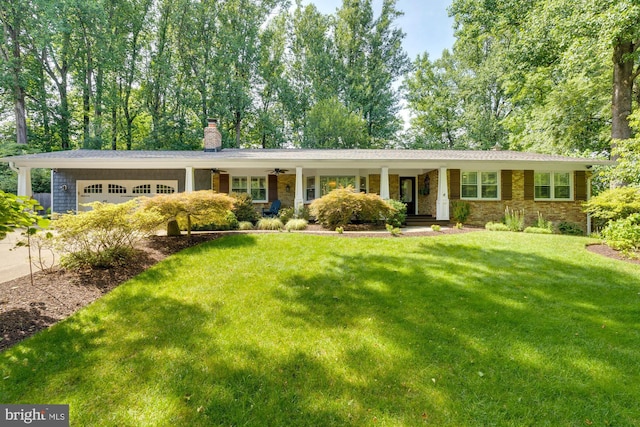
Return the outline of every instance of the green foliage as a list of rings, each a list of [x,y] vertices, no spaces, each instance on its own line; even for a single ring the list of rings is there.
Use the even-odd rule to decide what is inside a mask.
[[[543,215],[539,212],[538,213],[537,219],[534,225],[535,228],[537,228],[549,230],[549,232],[553,232],[553,223],[550,221],[544,219]]]
[[[571,222],[564,221],[557,224],[558,232],[561,234],[565,235],[580,236],[584,235],[584,231],[581,226],[575,223]]]
[[[337,227],[343,227],[355,220],[361,221],[365,223],[378,223],[389,217],[394,213],[395,209],[375,194],[356,193],[350,185],[349,187],[335,189],[324,196],[313,201],[310,206],[310,212],[322,226],[328,229],[333,229]]]
[[[232,193],[230,196],[234,198],[234,202],[232,211],[239,222],[248,221],[254,223],[259,219],[259,215],[254,207],[252,198],[250,194],[246,193]]]
[[[507,207],[505,210],[504,223],[510,231],[514,231],[516,232],[524,230],[524,220],[525,216],[524,214],[524,210],[522,209],[518,211]]]
[[[335,230],[338,234],[343,234],[344,232],[344,227],[338,226],[340,227],[336,227]]]
[[[198,222],[199,223],[192,224],[192,230],[197,231],[219,231],[234,230],[239,228],[239,223],[235,215],[232,211],[228,211],[226,217],[218,219],[214,222],[206,224]],[[187,229],[188,225],[185,218],[180,218],[178,221],[179,226],[183,229]]]
[[[607,190],[592,198],[584,204],[584,210],[595,218],[601,219],[607,221],[623,219],[634,213],[640,213],[640,188],[636,187],[621,187]]]
[[[552,234],[552,230],[548,228],[542,227],[533,226],[529,226],[524,229],[524,233],[537,234]]]
[[[285,208],[281,208],[278,214],[278,216],[284,224],[287,224],[290,219],[295,218],[295,209],[292,207],[289,207]]]
[[[256,228],[260,230],[282,230],[284,226],[282,222],[279,218],[262,218],[257,222]]]
[[[463,229],[463,224],[459,222],[458,221],[455,225],[455,229]]]
[[[385,220],[385,223],[395,228],[400,227],[405,223],[406,217],[407,205],[401,201],[392,199],[386,201],[394,210]]]
[[[364,119],[357,114],[348,110],[336,97],[320,101],[312,107],[308,114],[308,120],[305,132],[305,140],[302,146],[316,148],[355,148],[368,146],[368,139],[366,131],[366,123]]]
[[[437,224],[432,224],[431,227],[432,230],[437,232],[441,231],[441,226]]]
[[[640,258],[640,213],[634,213],[624,218],[611,221],[602,231],[602,235],[608,246],[620,251],[630,257],[636,258]]]
[[[154,211],[164,218],[165,222],[175,219],[181,224],[181,228],[186,228],[189,237],[193,226],[203,226],[211,224],[229,224],[230,218],[229,214],[234,205],[235,199],[225,194],[215,193],[208,190],[204,190],[189,193],[178,193],[157,195],[151,198],[145,198],[143,201],[143,206],[145,210]]]
[[[463,201],[457,200],[453,200],[455,201],[451,201],[451,216],[456,222],[464,224],[471,212],[471,207],[470,203]]]
[[[306,229],[308,225],[308,221],[304,219],[300,218],[294,219],[296,218],[292,218],[287,221],[284,227],[286,231],[301,230],[302,230]]]
[[[384,225],[386,229],[392,236],[400,236],[402,233],[400,228],[399,227],[395,227],[389,223],[388,223]]]
[[[37,210],[41,208],[35,200],[17,196],[11,193],[6,193],[0,189],[0,240],[4,239],[8,233],[18,228],[27,228],[36,225],[44,226],[47,221],[34,213]]]
[[[501,222],[489,222],[485,224],[485,229],[491,231],[510,231],[509,227],[503,223]]]
[[[254,226],[252,222],[246,221],[240,221],[238,224],[238,229],[241,230],[253,230],[254,228]]]
[[[56,232],[55,238],[57,249],[65,254],[61,260],[63,265],[71,268],[90,267],[108,267],[123,263],[133,255],[135,246],[140,240],[153,234],[163,222],[163,218],[156,210],[144,210],[139,208],[139,201],[134,199],[122,204],[112,204],[97,202],[90,203],[92,210],[75,214],[65,214],[54,220],[52,225]]]

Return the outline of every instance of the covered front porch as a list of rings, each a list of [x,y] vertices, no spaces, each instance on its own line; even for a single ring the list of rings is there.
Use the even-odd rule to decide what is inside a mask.
[[[351,186],[357,191],[378,194],[385,200],[392,199],[403,201],[407,206],[407,215],[412,216],[428,217],[439,220],[449,221],[449,205],[446,168],[430,169],[394,169],[383,167],[379,169],[309,168],[299,166],[288,169],[276,167],[265,174],[264,170],[254,169],[220,170],[215,168],[211,170],[211,190],[222,193],[243,192],[251,194],[257,209],[268,207],[274,200],[280,200],[282,207],[300,209],[336,188]],[[197,187],[191,188],[186,187],[184,191],[191,191]],[[190,181],[195,183],[195,178]]]

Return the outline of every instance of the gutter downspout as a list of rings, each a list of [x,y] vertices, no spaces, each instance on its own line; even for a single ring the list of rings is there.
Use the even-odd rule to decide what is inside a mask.
[[[592,220],[591,213],[587,213],[587,236],[590,236],[592,233]],[[588,202],[591,198],[591,193],[592,179],[590,175],[587,179],[587,200]]]

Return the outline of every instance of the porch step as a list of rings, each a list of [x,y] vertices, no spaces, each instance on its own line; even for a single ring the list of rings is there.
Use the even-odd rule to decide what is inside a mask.
[[[438,225],[445,226],[449,224],[449,221],[436,220],[434,216],[428,215],[408,215],[405,222],[406,226],[428,226],[436,224]]]

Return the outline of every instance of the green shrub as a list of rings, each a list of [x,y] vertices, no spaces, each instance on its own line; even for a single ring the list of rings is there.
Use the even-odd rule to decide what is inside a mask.
[[[164,223],[164,217],[154,210],[140,210],[138,200],[131,200],[125,203],[115,204],[96,202],[88,204],[93,210],[76,214],[68,214],[62,215],[52,223],[53,227],[57,232],[55,238],[57,249],[64,254],[61,260],[62,265],[73,268],[87,267],[107,267],[123,263],[131,257],[136,243],[154,233]]]
[[[289,219],[285,225],[285,229],[288,231],[297,230],[303,230],[307,228],[308,222],[307,220],[300,218],[291,218],[293,219]]]
[[[504,222],[507,227],[510,231],[522,231],[524,228],[524,210],[522,209],[518,211],[511,209],[508,206],[505,210]]]
[[[283,225],[282,221],[278,218],[261,218],[258,222],[256,228],[260,230],[281,230],[283,229]]]
[[[452,217],[456,222],[460,223],[464,223],[467,219],[471,212],[471,206],[468,202],[456,200],[451,202],[452,213]]]
[[[33,213],[35,211],[41,208],[35,200],[17,196],[11,193],[6,193],[0,189],[0,240],[5,238],[7,234],[17,228],[30,227],[39,223],[43,224],[44,219]]]
[[[340,226],[338,227],[336,227],[335,230],[338,234],[343,234],[344,232],[344,228]]]
[[[552,234],[552,230],[548,228],[539,227],[535,226],[529,226],[531,227],[527,227],[524,229],[524,233],[541,234]]]
[[[578,224],[564,221],[559,223],[557,227],[560,234],[567,235],[580,236],[584,235],[584,231]]]
[[[394,213],[395,209],[383,200],[376,194],[355,193],[352,186],[345,188],[339,188],[318,199],[314,200],[310,206],[310,212],[323,227],[330,229],[334,229],[337,227],[343,227],[355,220],[361,221],[367,223],[378,223],[389,217]]]
[[[487,222],[484,228],[490,231],[510,231],[509,227],[503,223],[499,222]]]
[[[621,251],[628,256],[637,257],[640,249],[640,213],[634,213],[623,219],[612,221],[602,230],[602,235],[608,246]]]
[[[432,226],[431,224],[431,229],[434,231],[438,232],[441,231],[441,226],[437,224],[433,224]]]
[[[234,200],[234,205],[232,210],[236,218],[239,222],[249,221],[255,224],[258,221],[259,217],[258,213],[254,207],[252,197],[247,193],[231,193],[230,197],[231,196]]]
[[[387,201],[387,202],[395,211],[385,218],[385,223],[392,226],[397,228],[401,226],[405,223],[406,219],[407,205],[401,201],[392,199]]]
[[[399,236],[402,234],[401,229],[392,225],[387,223],[385,226],[388,232],[393,236]]]
[[[608,190],[592,198],[584,204],[584,210],[595,218],[607,221],[616,220],[625,218],[634,213],[640,213],[640,188],[632,187],[622,187]]]
[[[280,209],[278,216],[284,225],[288,223],[290,219],[295,218],[295,209],[292,207],[286,207],[288,208],[284,208]]]
[[[182,228],[187,230],[187,233],[190,237],[192,226],[205,226],[211,224],[226,224],[230,219],[229,212],[233,209],[235,199],[225,194],[215,193],[208,190],[202,190],[189,193],[160,194],[150,198],[143,199],[143,206],[145,210],[156,212],[162,216],[165,222],[173,220],[178,220]]]
[[[536,222],[533,227],[543,229],[547,229],[550,233],[553,232],[553,223],[550,221],[544,219],[543,215],[539,212],[538,213],[538,214]]]
[[[232,211],[228,211],[226,216],[222,218],[219,218],[214,222],[207,224],[203,224],[197,223],[194,225],[192,225],[192,230],[205,231],[219,231],[234,230],[238,228],[239,223],[235,215]],[[178,223],[181,229],[186,229],[187,225],[184,218],[179,218]]]
[[[355,219],[360,222],[370,224],[380,224],[384,223],[386,219],[394,215],[396,211],[388,202],[382,199],[379,195],[370,193],[353,193],[359,205],[358,204],[358,209],[355,213]]]
[[[304,219],[308,221],[312,220],[311,219],[310,211],[308,207],[306,206],[302,206],[296,213],[295,218]]]
[[[463,229],[463,224],[459,222],[455,224],[455,229]]]
[[[253,223],[249,221],[240,221],[238,224],[238,229],[241,230],[253,230],[254,228]]]

